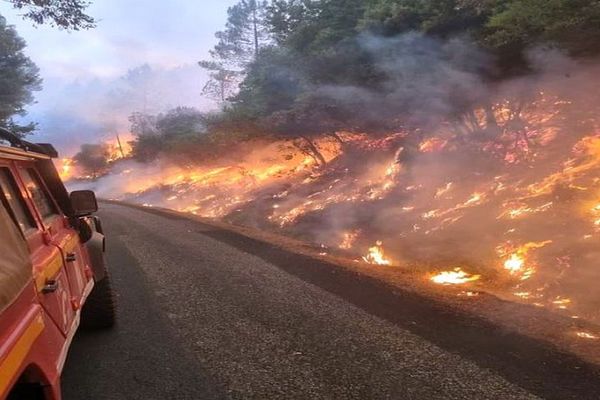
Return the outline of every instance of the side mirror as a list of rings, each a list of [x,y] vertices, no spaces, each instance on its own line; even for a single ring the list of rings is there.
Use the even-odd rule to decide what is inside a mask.
[[[92,190],[78,190],[70,193],[70,198],[72,206],[75,216],[79,217],[84,216],[90,215],[98,210],[98,206],[95,194]]]

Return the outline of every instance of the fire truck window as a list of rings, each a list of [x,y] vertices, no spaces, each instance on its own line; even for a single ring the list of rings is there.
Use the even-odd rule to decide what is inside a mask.
[[[27,208],[12,174],[8,168],[0,168],[0,200],[1,200],[15,222],[20,228],[23,233],[35,228],[35,223],[33,217]]]
[[[35,170],[32,169],[22,170],[22,177],[26,187],[30,194],[36,207],[44,220],[57,214],[56,208]]]

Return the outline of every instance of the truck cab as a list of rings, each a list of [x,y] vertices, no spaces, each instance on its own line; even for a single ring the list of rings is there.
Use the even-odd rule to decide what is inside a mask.
[[[60,377],[70,345],[79,326],[84,325],[96,328],[106,328],[112,326],[115,320],[114,298],[104,259],[104,237],[99,220],[93,214],[98,208],[93,192],[87,191],[67,192],[52,161],[55,151],[49,145],[33,145],[0,130],[0,138],[8,139],[12,146],[0,146],[0,399],[61,399]]]

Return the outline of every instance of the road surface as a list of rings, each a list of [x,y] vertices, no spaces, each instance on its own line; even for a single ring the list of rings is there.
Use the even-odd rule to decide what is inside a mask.
[[[486,322],[448,310],[441,305],[334,266],[290,253],[267,244],[184,218],[112,204],[103,204],[101,214],[107,236],[108,256],[120,308],[118,325],[109,332],[79,332],[74,342],[62,377],[65,400],[92,399],[531,399],[600,399],[599,369],[533,340],[505,331]]]

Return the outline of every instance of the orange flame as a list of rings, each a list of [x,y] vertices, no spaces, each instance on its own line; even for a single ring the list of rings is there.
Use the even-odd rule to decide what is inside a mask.
[[[74,163],[72,159],[68,158],[63,158],[57,162],[58,166],[57,167],[61,180],[66,181],[72,178],[73,176],[73,165]]]
[[[522,280],[528,280],[535,272],[536,268],[533,263],[527,264],[527,255],[532,250],[541,248],[553,242],[549,240],[541,242],[530,242],[511,250],[511,245],[498,246],[497,251],[502,257],[506,257],[503,264],[504,268],[512,275],[518,276]]]
[[[376,244],[368,249],[368,254],[362,258],[364,261],[370,264],[381,265],[390,265],[392,264],[391,260],[387,259],[384,252],[383,245],[382,241],[377,241]]]
[[[580,338],[594,340],[600,339],[600,336],[593,334],[589,332],[583,331],[578,331],[577,333],[576,331],[576,336]]]
[[[480,275],[475,275],[468,273],[464,271],[460,268],[456,268],[451,271],[443,271],[438,274],[431,277],[430,280],[437,284],[450,285],[454,285],[463,284],[476,281],[480,279]]]
[[[339,248],[343,250],[347,250],[351,249],[358,238],[358,237],[361,231],[357,230],[356,231],[348,232],[344,232],[342,241],[338,246]]]

